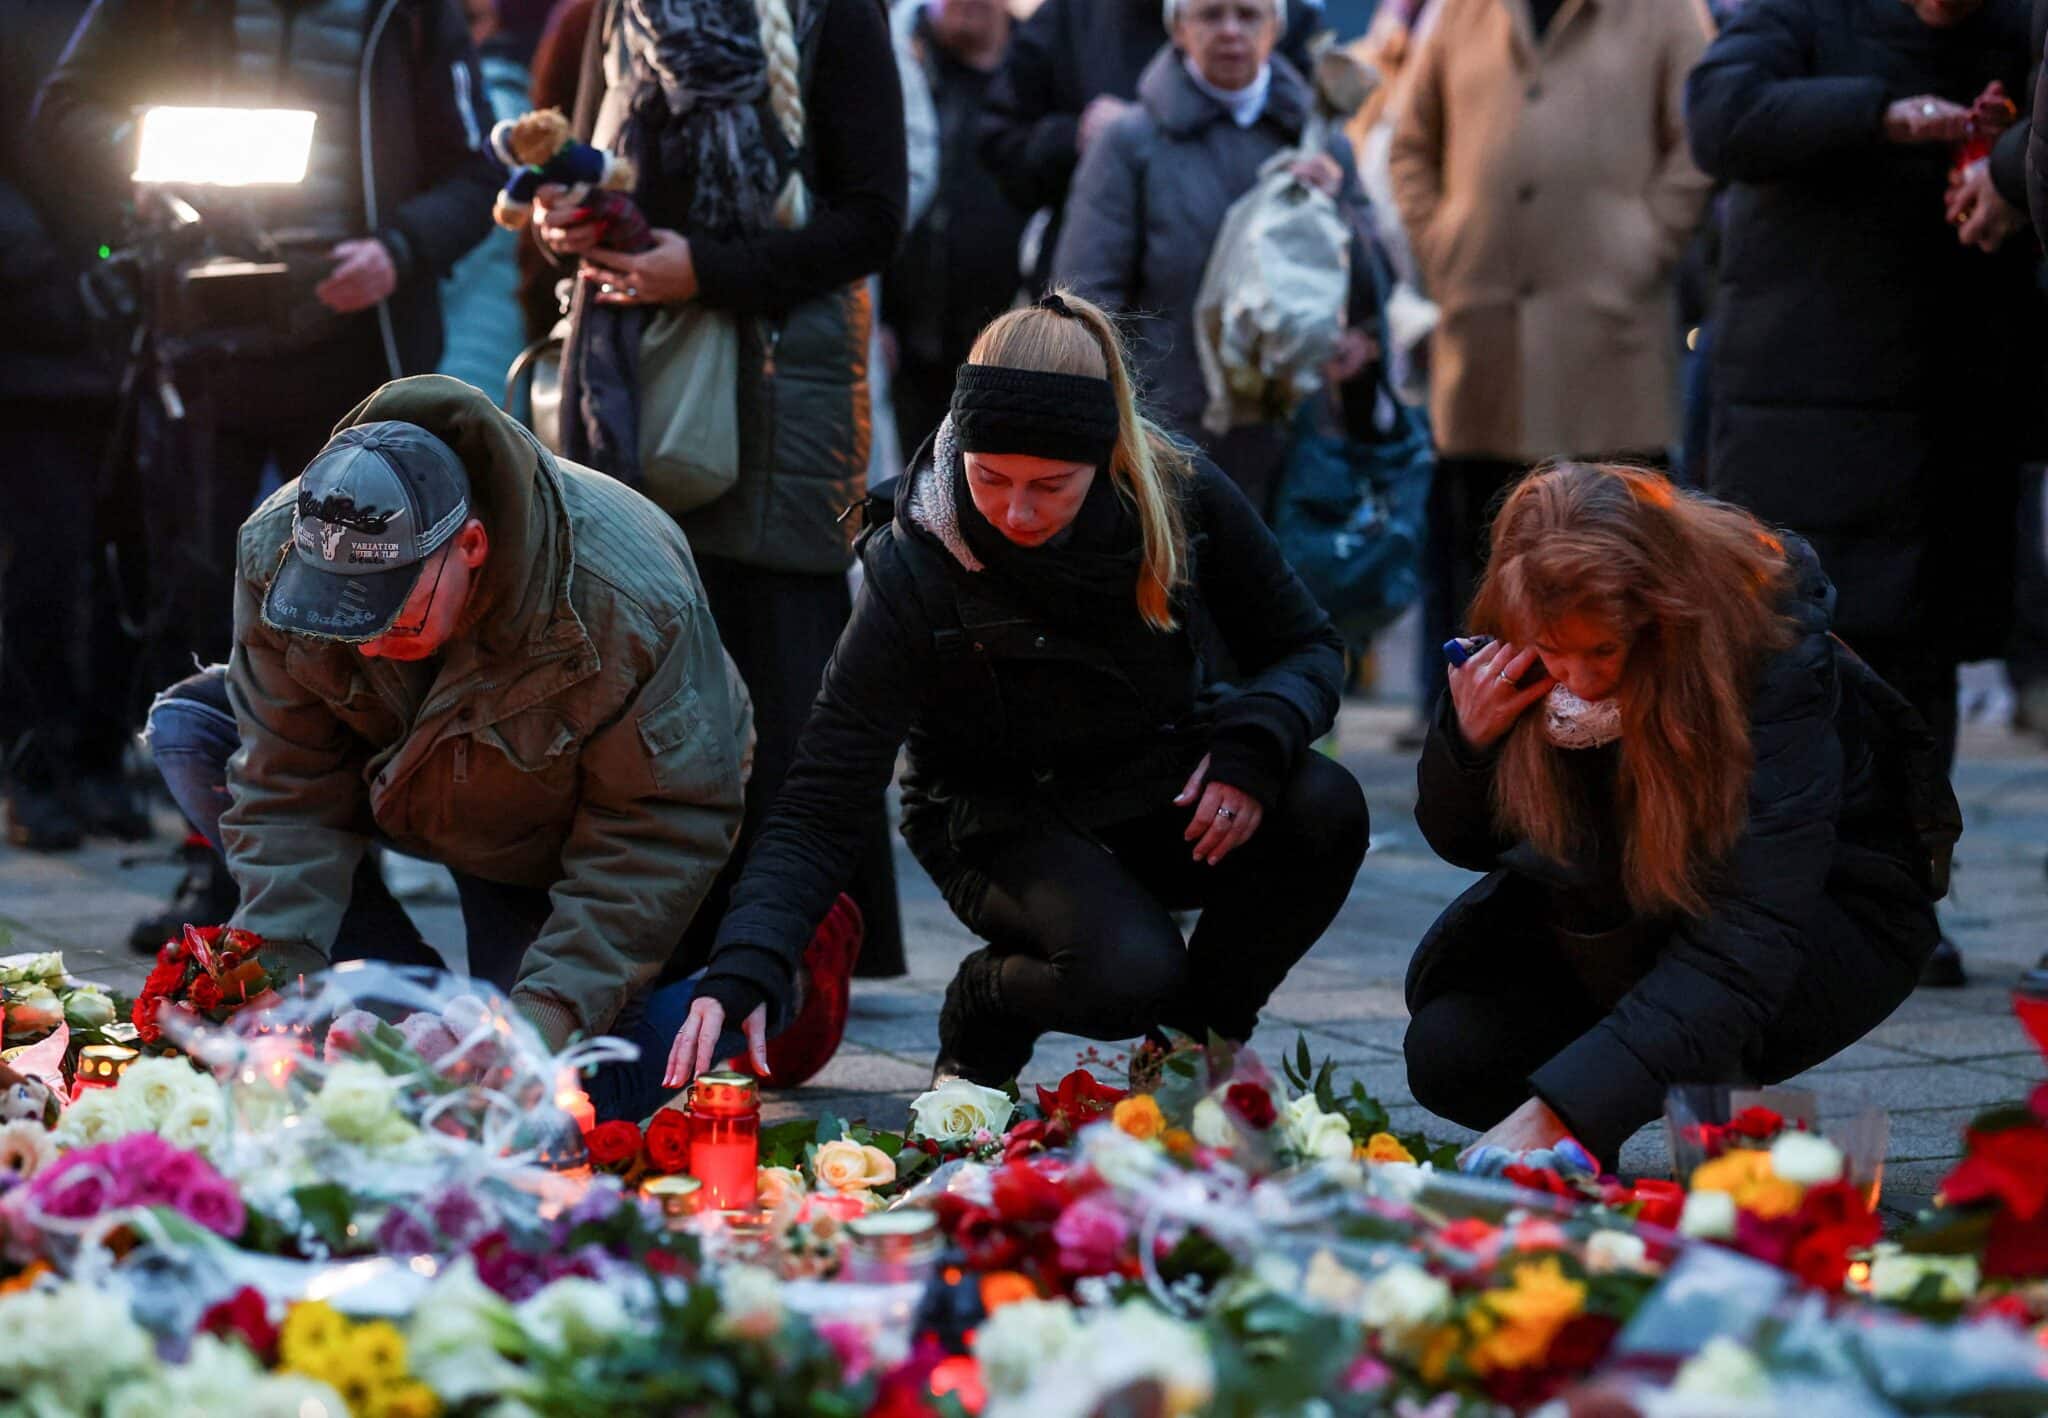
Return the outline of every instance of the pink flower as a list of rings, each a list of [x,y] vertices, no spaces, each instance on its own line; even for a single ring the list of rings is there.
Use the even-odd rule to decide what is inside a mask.
[[[34,1183],[31,1198],[34,1205],[53,1217],[76,1220],[95,1218],[108,1208],[113,1189],[106,1173],[90,1166],[75,1166],[68,1169],[55,1169],[38,1177]]]
[[[846,1382],[858,1383],[873,1369],[874,1357],[867,1336],[859,1327],[845,1321],[827,1321],[816,1324],[817,1332],[832,1348],[842,1367]]]
[[[1569,1248],[1569,1240],[1562,1228],[1550,1218],[1530,1217],[1517,1224],[1513,1233],[1513,1244],[1518,1251],[1561,1251]]]
[[[1373,1355],[1361,1353],[1351,1364],[1342,1378],[1340,1387],[1346,1394],[1360,1394],[1376,1392],[1388,1386],[1394,1378],[1393,1369]]]
[[[1072,1275],[1096,1275],[1109,1273],[1117,1269],[1130,1235],[1129,1225],[1112,1203],[1100,1196],[1089,1196],[1075,1203],[1064,1211],[1053,1228],[1053,1238],[1059,1249],[1059,1265]]]
[[[198,1181],[179,1194],[175,1203],[176,1209],[189,1220],[224,1237],[233,1238],[240,1235],[246,1223],[246,1212],[240,1197],[231,1184],[215,1175]]]

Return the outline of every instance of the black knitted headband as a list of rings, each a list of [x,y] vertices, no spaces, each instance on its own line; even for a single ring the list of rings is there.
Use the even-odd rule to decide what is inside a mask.
[[[953,429],[961,452],[1020,454],[1098,465],[1108,462],[1118,439],[1120,420],[1113,384],[1106,378],[1042,372],[991,365],[965,364],[958,369],[951,407]]]

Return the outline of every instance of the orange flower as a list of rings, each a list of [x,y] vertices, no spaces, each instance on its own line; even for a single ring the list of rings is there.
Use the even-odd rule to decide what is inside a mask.
[[[1160,1139],[1167,1152],[1175,1157],[1184,1158],[1192,1155],[1197,1145],[1195,1139],[1188,1130],[1179,1128],[1169,1128],[1162,1134]]]
[[[1794,1183],[1772,1176],[1755,1183],[1737,1198],[1740,1206],[1762,1220],[1776,1220],[1793,1214],[1800,1209],[1804,1196],[1804,1189]]]
[[[0,1282],[0,1295],[23,1292],[33,1287],[40,1277],[51,1272],[52,1268],[47,1262],[36,1260],[16,1276]]]
[[[1164,1116],[1155,1098],[1150,1095],[1135,1095],[1121,1100],[1115,1105],[1112,1115],[1115,1125],[1125,1133],[1139,1140],[1150,1140],[1158,1137],[1167,1129]]]
[[[1414,1163],[1415,1157],[1403,1144],[1390,1133],[1378,1131],[1363,1146],[1355,1150],[1355,1156],[1359,1159],[1374,1163]]]
[[[1005,1305],[1040,1298],[1038,1289],[1028,1277],[1016,1271],[999,1271],[986,1274],[981,1278],[979,1290],[984,1309],[991,1314]]]
[[[1471,1361],[1475,1370],[1483,1374],[1499,1368],[1520,1369],[1540,1363],[1558,1331],[1583,1310],[1587,1285],[1565,1275],[1556,1256],[1546,1256],[1516,1268],[1512,1286],[1487,1292],[1479,1302],[1480,1308],[1500,1322],[1472,1348]]]

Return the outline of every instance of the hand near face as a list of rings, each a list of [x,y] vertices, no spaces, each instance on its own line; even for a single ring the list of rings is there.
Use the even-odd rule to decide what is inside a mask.
[[[1501,740],[1528,708],[1546,696],[1557,682],[1545,672],[1525,689],[1517,683],[1538,660],[1534,648],[1519,648],[1506,641],[1492,641],[1471,656],[1463,666],[1451,668],[1448,673],[1450,694],[1462,736],[1476,750],[1485,751]]]

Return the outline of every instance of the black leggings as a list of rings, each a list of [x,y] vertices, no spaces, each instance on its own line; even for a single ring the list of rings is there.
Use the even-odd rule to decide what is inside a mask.
[[[1363,792],[1348,770],[1311,751],[1251,839],[1213,868],[1193,862],[1193,844],[1182,839],[1194,809],[1169,805],[1152,814],[1090,836],[1062,826],[1038,829],[971,844],[941,888],[957,916],[1003,958],[999,988],[1004,1009],[1028,1027],[1104,1040],[1128,1039],[1163,1024],[1203,1037],[1206,1029],[1238,1041],[1248,1038],[1268,997],[1323,933],[1345,902],[1367,846],[1370,827]],[[1202,907],[1199,925],[1185,943],[1171,912]]]
[[[1525,938],[1503,941],[1486,971],[1467,971],[1459,986],[1416,1003],[1404,1042],[1410,1090],[1417,1101],[1439,1116],[1483,1132],[1531,1099],[1530,1075],[1607,1015],[1580,984],[1538,920]],[[1775,1083],[1812,1068],[1854,1043],[1887,1017],[1914,990],[1921,963],[1874,942],[1872,935],[1831,902],[1806,937],[1807,963],[1784,1005],[1721,1077],[1671,1077],[1663,1083]],[[1622,1142],[1654,1117],[1594,1117],[1574,1110],[1572,1098],[1545,1098],[1597,1157],[1613,1168]]]

